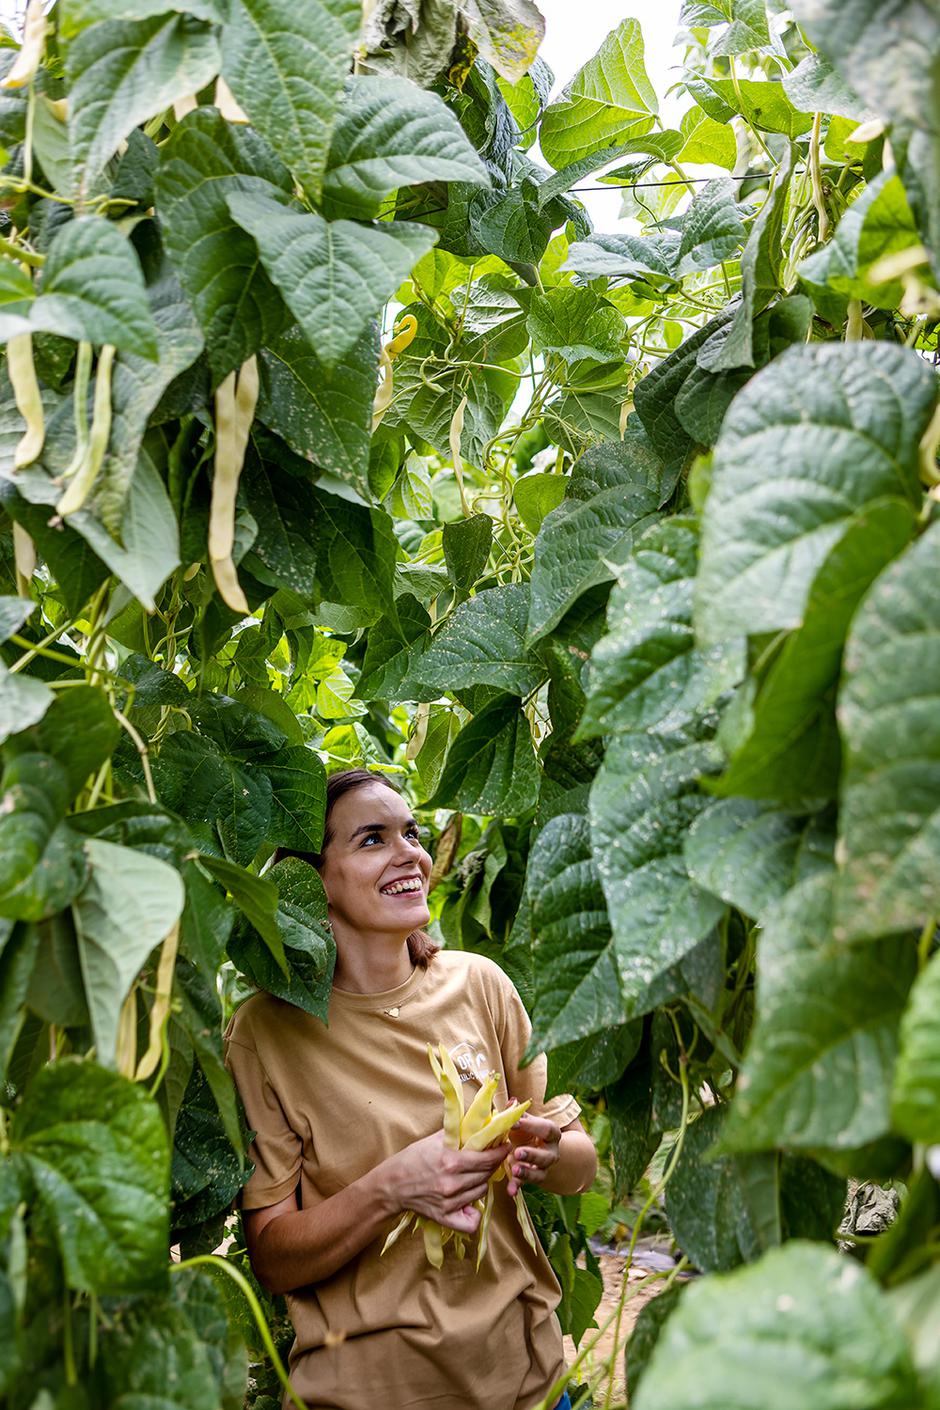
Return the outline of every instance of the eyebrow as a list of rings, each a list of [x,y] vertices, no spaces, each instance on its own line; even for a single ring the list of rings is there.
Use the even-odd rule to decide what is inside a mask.
[[[384,832],[387,828],[386,824],[379,822],[374,822],[362,825],[355,830],[351,835],[349,840],[351,841],[362,834],[374,832]],[[418,826],[416,819],[410,817],[402,823],[402,827]]]

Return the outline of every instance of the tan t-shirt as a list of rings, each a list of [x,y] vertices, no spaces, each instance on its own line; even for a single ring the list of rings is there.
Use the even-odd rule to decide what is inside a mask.
[[[473,953],[443,950],[399,987],[380,994],[331,993],[329,1025],[266,992],[253,995],[236,1011],[225,1033],[225,1054],[256,1137],[249,1154],[257,1167],[243,1190],[244,1209],[264,1208],[282,1199],[298,1186],[302,1208],[323,1201],[411,1142],[442,1128],[443,1100],[427,1059],[426,1044],[444,1041],[463,1076],[466,1107],[489,1070],[501,1073],[496,1103],[533,1098],[530,1110],[566,1126],[581,1110],[569,1095],[544,1101],[546,1062],[542,1056],[521,1071],[518,1064],[529,1040],[530,1023],[517,991],[498,965]],[[448,1244],[441,1271],[428,1265],[420,1233],[403,1235],[381,1259],[386,1230],[337,1273],[286,1298],[297,1336],[290,1354],[291,1383],[313,1410],[531,1410],[564,1366],[561,1330],[554,1312],[561,1290],[546,1256],[525,1243],[505,1181],[497,1184],[487,1252],[477,1274],[475,1238],[462,1262]]]

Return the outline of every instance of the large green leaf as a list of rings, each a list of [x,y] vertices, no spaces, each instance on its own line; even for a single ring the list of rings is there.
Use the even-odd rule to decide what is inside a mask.
[[[398,187],[433,181],[458,181],[490,185],[487,171],[450,109],[437,94],[428,92],[401,78],[356,76],[349,81],[333,134],[322,188],[332,214],[370,219],[378,214],[383,198]]]
[[[538,195],[539,204],[544,205],[555,197],[568,191],[585,177],[623,156],[647,155],[666,162],[677,156],[682,146],[682,138],[679,132],[667,130],[660,132],[651,132],[590,153],[561,168],[556,174],[540,184]]]
[[[444,524],[442,530],[442,547],[449,577],[456,587],[465,592],[471,589],[484,572],[492,546],[494,520],[488,513],[478,513],[458,521]],[[515,498],[518,484],[513,492]]]
[[[165,1287],[167,1272],[169,1154],[166,1131],[159,1109],[141,1087],[89,1061],[64,1060],[43,1067],[30,1084],[14,1114],[10,1135],[12,1150],[27,1163],[45,1217],[60,1249],[68,1287],[109,1296]]]
[[[34,1059],[43,1060],[38,1044],[42,1026],[40,1019],[27,1009],[37,961],[40,951],[38,927],[29,924],[17,925],[5,920],[2,927],[3,946],[0,956],[0,1074],[4,1080],[22,1086]],[[4,1183],[9,1179],[10,1163],[4,1162]],[[18,1050],[21,1038],[25,1039],[24,1049]],[[4,1220],[0,1214],[0,1227]]]
[[[247,1349],[239,1319],[240,1309],[233,1296],[235,1289],[223,1286],[221,1278],[215,1275],[212,1268],[204,1266],[182,1270],[173,1280],[172,1293],[211,1363],[220,1395],[220,1410],[241,1410],[246,1396],[248,1371]],[[193,1393],[187,1388],[187,1399]]]
[[[683,431],[697,443],[706,446],[713,446],[718,438],[725,413],[736,395],[754,373],[751,367],[744,367],[727,371],[711,371],[697,363],[689,367],[675,397],[673,412]],[[791,295],[777,301],[754,320],[752,331],[752,352],[755,367],[763,367],[790,345],[806,341],[814,311],[812,301],[804,295]],[[702,346],[702,357],[706,357],[713,337],[716,344],[724,335],[719,328]]]
[[[878,500],[847,522],[844,533],[821,566],[808,595],[801,627],[791,633],[748,706],[746,728],[716,789],[726,794],[775,799],[784,804],[796,804],[807,797],[820,798],[835,796],[840,768],[840,753],[835,716],[835,694],[846,631],[859,601],[883,566],[907,545],[915,525],[913,507],[902,499]]]
[[[217,383],[261,347],[272,342],[288,321],[287,312],[260,261],[254,240],[231,217],[225,199],[230,192],[273,188],[288,194],[291,189],[290,174],[263,140],[250,128],[231,125],[213,108],[198,108],[176,126],[163,147],[156,179],[156,199],[164,242],[204,333],[213,379]]]
[[[82,194],[133,129],[177,100],[200,90],[214,77],[219,67],[219,47],[212,28],[171,12],[137,20],[112,20],[90,26],[69,45],[67,64],[69,84],[69,137],[77,192]]]
[[[285,976],[288,972],[281,933],[277,920],[278,893],[276,885],[264,877],[260,877],[225,859],[203,853],[199,858],[200,865],[225,887],[232,901],[264,940]]]
[[[871,182],[862,194],[844,213],[831,241],[800,264],[799,277],[814,295],[823,287],[845,299],[857,298],[876,307],[890,309],[897,307],[904,292],[898,279],[877,282],[872,276],[873,267],[921,242],[902,183],[896,173],[883,172]]]
[[[757,1264],[689,1286],[661,1332],[636,1396],[636,1410],[725,1410],[760,1406],[764,1410],[907,1410],[924,1410],[910,1348],[874,1279],[858,1263],[820,1245],[794,1241],[765,1255]]]
[[[679,240],[675,232],[643,236],[630,234],[605,234],[591,235],[570,245],[563,269],[573,271],[588,278],[603,278],[645,285],[644,292],[674,289],[677,281],[676,262]]]
[[[326,779],[322,761],[316,752],[302,745],[295,745],[280,750],[271,761],[265,761],[263,767],[272,787],[272,810],[267,839],[275,845],[318,852],[322,844],[326,794]]]
[[[172,270],[164,265],[159,276],[147,290],[156,330],[158,354],[158,367],[135,352],[125,351],[116,358],[112,372],[112,427],[101,475],[95,489],[95,504],[106,527],[119,534],[128,490],[136,468],[140,447],[148,421],[165,390],[176,377],[193,363],[203,349],[203,338],[189,305]]]
[[[85,594],[108,575],[94,564],[92,555],[114,573],[149,612],[154,610],[156,593],[179,563],[179,528],[164,483],[145,447],[140,453],[122,511],[120,541],[116,541],[97,515],[87,507],[68,516],[68,524],[87,545],[90,553],[83,555],[71,547],[67,556],[53,558],[60,580],[73,570],[77,572],[82,585],[77,606],[85,605]],[[17,487],[21,496],[42,511],[33,518],[26,517],[27,531],[42,534],[62,490],[41,468],[32,466],[17,474]],[[55,545],[55,530],[49,538],[42,537],[43,552],[53,555],[48,545]],[[19,518],[15,504],[9,512]]]
[[[317,468],[351,485],[365,499],[369,494],[368,471],[372,401],[375,387],[378,350],[374,332],[367,330],[332,368],[321,360],[296,326],[269,342],[260,356],[261,386],[257,410],[258,418],[281,436],[293,450],[312,462]]]
[[[431,807],[453,807],[465,812],[486,815],[516,816],[534,808],[538,794],[539,775],[528,723],[516,697],[501,695],[477,714],[463,727],[451,746],[434,796],[424,805]]]
[[[684,855],[689,874],[700,886],[757,920],[766,920],[793,885],[812,873],[833,866],[834,836],[824,821],[779,811],[772,804],[741,798],[718,800],[698,815],[685,838]]]
[[[153,779],[162,802],[193,824],[201,824],[212,838],[221,838],[227,852],[236,863],[248,864],[268,834],[272,813],[272,784],[266,773],[249,767],[204,736],[189,731],[177,731],[165,740],[153,765]]]
[[[311,492],[316,504],[315,522],[318,550],[317,574],[323,596],[329,601],[360,608],[371,617],[382,612],[394,622],[397,615],[394,593],[397,542],[390,516],[380,509],[360,507],[318,489]]]
[[[734,184],[730,177],[721,177],[707,183],[697,192],[683,221],[681,240],[679,248],[677,274],[681,277],[699,270],[710,268],[733,255],[739,248],[744,238],[745,229],[735,201]]]
[[[556,627],[568,610],[588,589],[611,580],[615,572],[611,565],[621,561],[637,535],[647,527],[658,509],[659,497],[653,490],[640,485],[629,484],[605,489],[586,501],[566,500],[546,517],[536,539],[528,627],[529,642],[538,641]]]
[[[741,301],[734,310],[733,318],[721,340],[714,339],[699,353],[698,362],[713,372],[755,366],[753,320],[770,302],[782,282],[782,237],[793,164],[792,148],[788,148],[783,160],[777,168],[771,188],[752,227],[740,257],[741,277]],[[775,86],[763,83],[761,87]]]
[[[723,167],[732,172],[736,166],[737,152],[734,129],[729,123],[717,121],[697,106],[689,110],[680,121],[679,130],[683,140],[679,151],[674,155],[680,164],[705,164]]]
[[[3,774],[0,828],[0,915],[9,919],[39,920],[64,908],[80,890],[88,869],[78,840],[62,819],[70,797],[67,773],[53,756],[29,751],[8,760]]]
[[[934,116],[940,63],[940,30],[934,6],[921,0],[909,4],[902,0],[857,0],[848,11],[836,0],[799,0],[793,7],[797,19],[805,25],[807,34],[840,76],[882,118],[895,124],[905,146],[901,169],[925,239],[933,254],[935,267],[940,244],[940,145]]]
[[[607,1087],[606,1094],[611,1125],[611,1146],[614,1163],[615,1189],[619,1198],[630,1193],[639,1183],[650,1161],[661,1143],[661,1133],[653,1128],[650,1046],[647,1038],[634,1060],[615,1084]]]
[[[11,752],[37,751],[54,757],[64,770],[67,789],[67,801],[71,801],[112,754],[122,734],[107,695],[101,687],[75,683],[74,687],[58,692],[53,705],[39,724],[22,733],[7,748]],[[51,796],[55,797],[58,786],[50,781]]]
[[[937,1006],[940,999],[940,953],[936,953],[915,981],[901,1022],[899,1055],[895,1071],[891,1110],[894,1128],[912,1140],[930,1145],[940,1142],[940,1036],[937,1029]]]
[[[284,858],[266,874],[278,888],[277,926],[282,938],[289,971],[286,977],[276,965],[268,949],[261,945],[251,928],[242,922],[237,926],[229,945],[229,954],[235,965],[262,989],[326,1021],[332,985],[335,947],[329,927],[327,899],[317,871],[309,864],[297,858]]]
[[[0,664],[0,743],[4,742],[10,735],[38,722],[52,703],[54,698],[53,694],[43,682],[23,673],[13,674]]]
[[[692,601],[697,555],[697,525],[692,518],[672,517],[650,526],[637,541],[620,571],[608,605],[607,620],[610,633],[599,641],[591,653],[584,713],[576,736],[581,739],[651,727],[668,730],[685,724],[710,705],[741,678],[745,667],[743,641],[724,642],[697,650],[691,625]]]
[[[121,1005],[148,956],[170,932],[184,909],[184,888],[178,872],[171,866],[146,853],[91,837],[84,844],[91,870],[87,883],[73,905],[79,956],[99,1064],[114,1067]]]
[[[812,125],[812,118],[809,114],[797,111],[790,102],[782,83],[760,79],[705,77],[686,73],[685,84],[701,106],[711,117],[720,122],[727,122],[733,113],[739,112],[753,128],[795,138],[809,131]]]
[[[719,36],[710,51],[716,55],[736,55],[766,46],[771,42],[764,0],[732,0],[729,7],[731,22]]]
[[[783,75],[782,81],[784,89],[792,105],[800,112],[837,114],[856,121],[873,116],[856,94],[836,73],[828,59],[817,53],[810,53],[790,72]]]
[[[57,28],[60,38],[69,42],[91,24],[113,19],[138,20],[163,15],[169,11],[184,12],[203,20],[219,23],[223,11],[219,0],[174,0],[170,3],[165,0],[63,0],[61,10],[57,10]]]
[[[702,1272],[726,1271],[738,1265],[755,1261],[763,1252],[781,1242],[778,1160],[775,1154],[715,1156],[710,1153],[723,1128],[727,1109],[713,1106],[686,1127],[680,1157],[666,1190],[666,1212],[671,1232],[682,1250]]]
[[[383,619],[369,634],[360,677],[357,683],[357,694],[364,700],[382,699],[395,700],[403,698],[402,686],[414,663],[414,654],[409,650],[413,644],[429,637],[431,619],[425,608],[412,594],[404,593],[397,599],[398,627]]]
[[[625,1018],[651,1010],[671,989],[669,971],[710,931],[723,912],[723,903],[703,890],[688,876],[681,852],[686,829],[708,801],[695,785],[700,774],[714,770],[717,756],[714,745],[696,737],[696,733],[676,731],[667,737],[651,733],[619,736],[611,742],[591,790],[590,807],[593,856],[607,898],[625,1001]]]
[[[534,947],[536,987],[530,1052],[539,1053],[597,1034],[622,1022],[623,1010],[618,969],[602,887],[591,854],[590,828],[586,817],[568,813],[553,817],[539,833],[529,855],[526,885],[530,900]]]
[[[557,169],[633,135],[649,130],[658,108],[656,95],[645,72],[643,39],[639,21],[625,18],[606,38],[598,51],[578,73],[559,98],[545,110],[540,129],[540,144],[544,157]]]
[[[50,245],[40,284],[40,293],[30,313],[31,326],[71,338],[101,344],[107,343],[152,362],[158,358],[156,331],[140,265],[133,247],[113,223],[101,218],[89,216],[67,222]]]
[[[222,39],[222,68],[233,94],[252,122],[304,186],[307,195],[315,200],[319,195],[332,132],[361,19],[359,0],[307,0],[300,6],[289,0],[231,0]]]
[[[287,208],[263,194],[232,193],[226,200],[235,221],[255,237],[263,263],[322,364],[332,368],[349,352],[414,265],[434,244],[437,235],[426,227],[410,223],[368,224],[344,220],[328,221],[318,214]]]
[[[858,610],[849,635],[839,702],[839,723],[846,751],[840,815],[840,878],[836,919],[840,938],[867,938],[922,924],[938,911],[938,887],[935,860],[940,830],[940,740],[936,704],[940,691],[940,598],[934,569],[940,533],[936,524],[878,578]]]
[[[602,363],[620,356],[620,339],[627,333],[623,317],[614,308],[592,291],[572,286],[560,286],[533,297],[529,306],[527,326],[536,351],[557,353],[568,364],[588,357]]]
[[[435,699],[446,691],[466,689],[476,685],[487,685],[521,697],[530,695],[546,677],[546,669],[525,646],[525,635],[529,609],[528,585],[513,584],[484,590],[459,606],[416,661],[404,688],[416,682],[426,688],[412,698]]]
[[[814,577],[857,513],[879,497],[896,497],[920,504],[918,443],[932,413],[936,392],[935,377],[915,353],[883,342],[848,345],[828,343],[790,348],[746,385],[727,413],[715,452],[712,485],[705,505],[696,604],[696,629],[703,641],[716,641],[743,631],[753,634],[801,625]]]
[[[634,390],[636,413],[656,452],[665,463],[670,473],[670,485],[675,484],[692,447],[692,438],[677,413],[677,398],[696,367],[698,353],[711,338],[727,327],[734,313],[726,309],[696,331],[638,382]]]
[[[722,1144],[739,1151],[781,1148],[848,1150],[879,1138],[889,1130],[889,1103],[899,1020],[915,968],[914,946],[906,939],[881,940],[863,948],[848,946],[832,937],[834,872],[820,871],[794,886],[768,918],[760,941],[756,1022]]]
[[[184,1310],[162,1299],[157,1302],[143,1304],[115,1323],[102,1340],[99,1372],[102,1402],[124,1410],[185,1410],[198,1404],[212,1410],[220,1405],[218,1380],[208,1346],[194,1328]]]

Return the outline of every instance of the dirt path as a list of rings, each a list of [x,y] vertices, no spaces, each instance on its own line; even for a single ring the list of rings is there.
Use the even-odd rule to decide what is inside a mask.
[[[611,1410],[626,1404],[624,1346],[641,1310],[662,1288],[662,1282],[653,1282],[645,1288],[628,1293],[621,1323],[619,1349],[613,1368],[614,1377]],[[593,1381],[594,1374],[603,1372],[604,1363],[614,1351],[615,1327],[612,1323],[578,1370],[576,1379],[580,1384],[590,1380],[595,1384],[594,1403],[597,1410],[603,1405],[607,1390],[607,1371],[598,1384]],[[621,1291],[625,1259],[600,1253],[599,1260],[605,1292],[594,1315],[599,1328],[614,1312]],[[649,1276],[649,1268],[635,1267],[628,1272],[628,1281],[632,1288]],[[565,1337],[565,1349],[568,1365],[572,1364],[577,1353],[571,1338]],[[582,1346],[596,1333],[590,1329],[582,1341]]]

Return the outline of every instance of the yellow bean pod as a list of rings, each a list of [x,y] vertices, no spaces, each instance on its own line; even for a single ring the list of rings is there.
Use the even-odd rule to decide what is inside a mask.
[[[528,1100],[521,1104],[514,1102],[510,1106],[495,1114],[471,1137],[464,1144],[465,1149],[481,1151],[500,1141],[524,1114],[532,1102]]]
[[[43,0],[29,0],[25,17],[23,41],[15,62],[0,84],[3,89],[16,89],[24,87],[32,81],[38,71],[42,58],[46,29],[46,21]]]
[[[82,508],[94,484],[103,463],[111,431],[112,417],[111,380],[115,347],[107,344],[102,347],[97,366],[91,430],[81,462],[56,506],[57,512],[64,517]]]
[[[37,459],[43,448],[45,431],[42,399],[33,361],[31,334],[27,332],[15,336],[7,343],[7,370],[18,409],[26,424],[26,428],[14,452],[14,470],[25,467]]]
[[[30,594],[30,586],[32,575],[37,565],[37,557],[34,543],[30,536],[20,524],[14,521],[13,528],[14,563],[17,588],[18,594],[27,598]]]
[[[384,348],[391,362],[402,352],[408,348],[413,341],[418,329],[417,319],[411,314],[402,317],[395,326],[395,335]]]
[[[148,1048],[138,1064],[133,1078],[137,1081],[145,1080],[155,1071],[163,1052],[166,1025],[169,1015],[180,930],[179,922],[176,922],[162,944],[157,971],[156,992],[150,1015],[149,1037]]]
[[[538,1238],[522,1193],[520,1189],[514,1197],[518,1220],[525,1238],[534,1251],[538,1252]]]
[[[443,1043],[438,1043],[439,1061],[435,1059],[429,1044],[429,1058],[444,1097],[444,1122],[445,1144],[451,1148],[456,1149],[460,1147],[461,1133],[461,1124],[463,1117],[463,1102],[460,1079],[450,1054]]]
[[[470,517],[470,508],[465,494],[461,448],[461,439],[463,430],[465,410],[467,405],[468,397],[464,395],[457,407],[452,418],[449,433],[449,446],[451,453],[454,473],[458,488],[462,512],[465,517]]]
[[[393,1229],[386,1238],[380,1256],[384,1256],[387,1251],[407,1229],[412,1220],[417,1218],[412,1211],[406,1211]]]
[[[443,1261],[442,1227],[432,1220],[422,1218],[420,1222],[423,1231],[425,1251],[429,1262],[436,1268],[441,1269]]]
[[[499,1075],[491,1071],[464,1115],[461,1123],[460,1136],[462,1146],[491,1118],[492,1101],[499,1084]]]
[[[252,356],[242,366],[237,378],[234,372],[229,374],[216,390],[216,443],[208,542],[209,556],[214,578],[221,597],[232,610],[247,614],[249,607],[239,583],[233,560],[236,502],[238,487],[259,390],[259,377],[256,357]]]
[[[482,1204],[481,1220],[478,1231],[476,1270],[479,1270],[480,1265],[488,1244],[488,1234],[492,1211],[494,1196],[494,1186],[491,1180],[488,1186],[485,1200]]]

